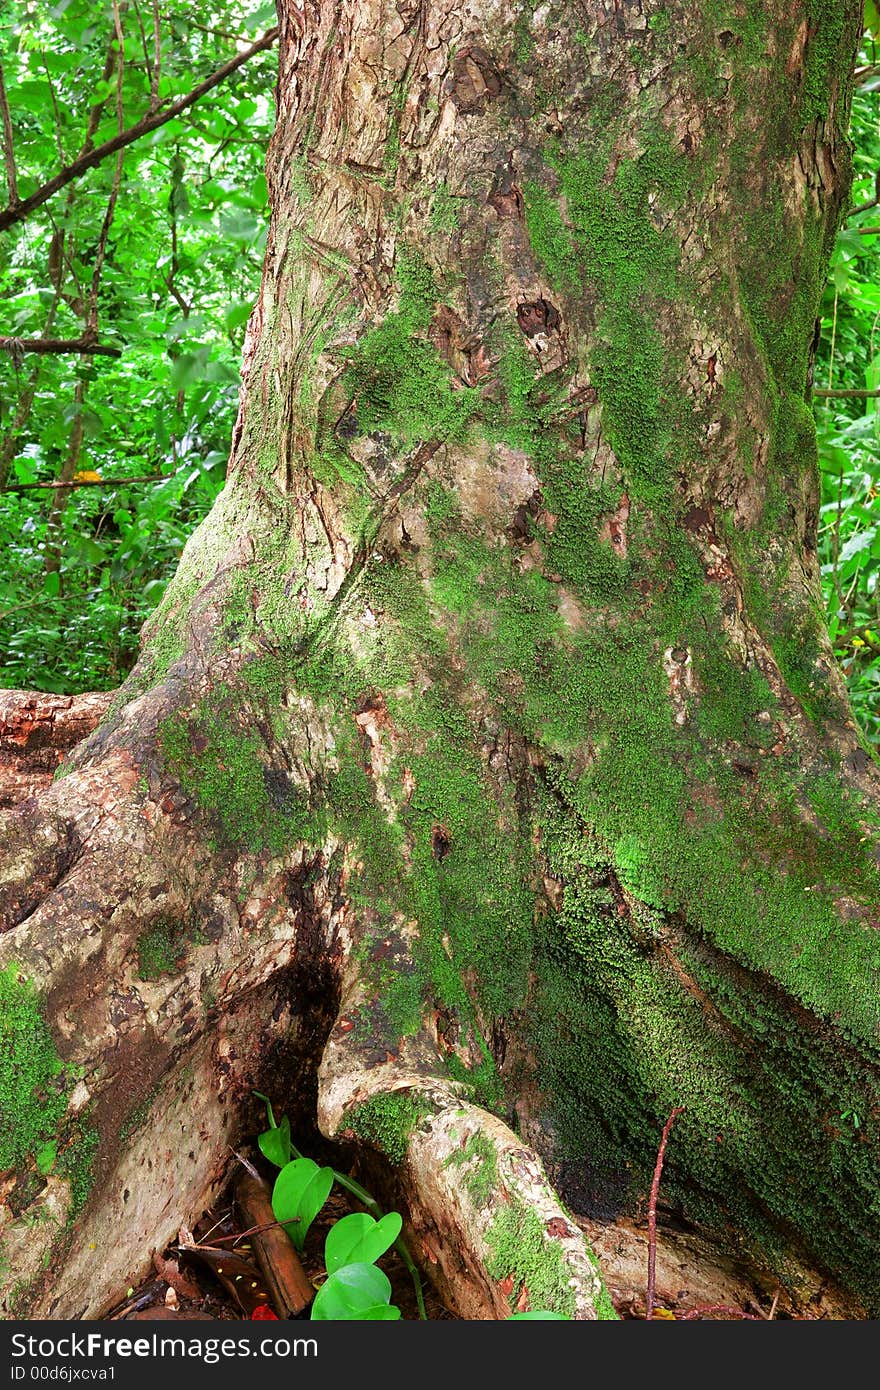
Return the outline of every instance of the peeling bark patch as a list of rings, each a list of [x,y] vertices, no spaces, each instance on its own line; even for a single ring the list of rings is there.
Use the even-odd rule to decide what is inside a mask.
[[[500,218],[514,218],[522,220],[524,213],[524,203],[522,189],[508,178],[503,178],[490,193],[487,202],[495,210]]]
[[[669,683],[669,694],[673,706],[675,723],[680,726],[686,722],[688,714],[688,698],[694,690],[692,659],[691,653],[688,647],[675,646],[667,649],[663,657],[663,668]]]
[[[439,825],[435,825],[432,831],[431,841],[433,858],[440,863],[446,858],[450,851],[451,847],[451,841],[448,830],[444,827]]]
[[[534,537],[534,522],[539,517],[543,503],[542,492],[538,488],[526,502],[522,503],[516,510],[513,520],[507,531],[508,536],[515,544],[527,544]]]
[[[559,328],[560,316],[558,309],[542,296],[534,301],[526,301],[518,304],[516,313],[518,326],[525,336],[531,339],[537,339],[550,333]]]
[[[70,873],[82,856],[83,848],[77,826],[66,820],[44,822],[36,818],[36,801],[19,808],[16,829],[22,837],[22,847],[14,875],[9,875],[6,882],[0,882],[0,932],[12,929],[26,921]]]
[[[462,114],[481,114],[489,102],[499,96],[501,91],[501,79],[492,56],[483,48],[477,45],[472,45],[462,50],[457,56],[454,64],[449,95]]]

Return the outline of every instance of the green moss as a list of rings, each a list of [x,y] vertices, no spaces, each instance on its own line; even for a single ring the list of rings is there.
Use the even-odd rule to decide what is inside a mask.
[[[10,1169],[23,1161],[45,1142],[53,1137],[66,1108],[66,1092],[63,1082],[63,1069],[48,1027],[43,1017],[37,992],[12,963],[0,973],[0,1130],[0,1172]]]
[[[449,441],[462,439],[480,403],[480,391],[457,383],[448,365],[442,360],[427,334],[438,296],[431,269],[422,256],[400,249],[396,269],[399,294],[398,307],[387,313],[380,324],[364,335],[348,353],[348,366],[344,379],[345,391],[354,403],[359,433],[389,432],[398,448],[410,446],[415,440]]]
[[[70,1183],[71,1204],[68,1213],[68,1222],[72,1222],[84,1208],[93,1184],[95,1163],[99,1146],[99,1133],[86,1119],[79,1119],[73,1123],[65,1137],[64,1145],[59,1152],[56,1169],[58,1175]]]
[[[148,1119],[159,1088],[158,1083],[149,1090],[143,1099],[130,1113],[120,1128],[119,1133],[120,1140],[124,1143],[137,1131],[145,1125]]]
[[[408,1091],[394,1091],[377,1096],[352,1108],[346,1116],[346,1126],[356,1135],[380,1150],[392,1164],[399,1165],[405,1160],[411,1133],[433,1109],[423,1093]]]
[[[446,182],[441,182],[437,187],[434,193],[429,218],[429,224],[432,232],[450,234],[457,230],[460,224],[462,198],[451,195]]]
[[[138,974],[140,979],[146,981],[158,978],[164,974],[174,974],[177,968],[177,961],[180,954],[180,940],[173,924],[160,920],[141,934],[137,942]]]
[[[486,1235],[490,1255],[486,1262],[487,1272],[497,1281],[512,1279],[513,1285],[509,1298],[512,1311],[524,1291],[528,1291],[528,1308],[555,1312],[568,1318],[574,1315],[576,1303],[574,1292],[569,1282],[570,1276],[560,1242],[548,1236],[536,1212],[513,1198],[509,1205],[498,1210]]]
[[[810,27],[805,54],[800,116],[803,125],[828,117],[829,92],[842,81],[842,75],[854,57],[855,37],[852,21],[844,5],[837,0],[809,0],[809,21]]]
[[[475,1131],[469,1137],[466,1143],[446,1158],[444,1166],[462,1169],[462,1181],[476,1207],[483,1206],[498,1186],[497,1155],[493,1144],[483,1131]]]
[[[554,285],[573,294],[592,286],[602,307],[596,326],[597,344],[591,355],[591,375],[602,403],[604,429],[625,470],[631,491],[655,501],[668,482],[670,447],[679,417],[670,407],[679,392],[658,318],[664,306],[682,295],[677,238],[659,228],[647,209],[658,196],[672,205],[694,189],[688,186],[687,162],[681,150],[673,151],[660,133],[637,159],[618,159],[611,179],[605,169],[611,157],[611,135],[597,132],[597,146],[588,152],[556,142],[546,146],[545,159],[559,186],[555,195],[545,182],[529,181],[524,188],[526,224],[533,247]]]
[[[551,795],[542,816],[542,838],[552,871],[566,885],[559,915],[547,922],[539,956],[533,1032],[544,1089],[553,1097],[554,1126],[569,1165],[589,1164],[592,1186],[613,1203],[624,1203],[647,1190],[662,1122],[674,1104],[685,1104],[667,1158],[663,1189],[706,1224],[734,1223],[768,1257],[783,1250],[778,1231],[790,1223],[806,1233],[816,1257],[847,1276],[872,1304],[880,1281],[876,1242],[864,1223],[864,1212],[874,1208],[874,1136],[839,1121],[857,1094],[876,1128],[880,1090],[870,1060],[792,1013],[785,997],[756,975],[742,971],[698,933],[686,933],[645,908],[621,912],[615,862],[588,831],[574,832],[567,809]],[[793,891],[785,915],[757,894],[772,922],[799,922],[802,932],[813,905],[801,886]],[[765,872],[744,862],[745,877],[769,885],[779,866],[771,845],[766,851]],[[874,978],[880,968],[880,951],[863,963],[864,978]],[[837,817],[846,814],[826,777],[816,791],[837,801]],[[768,825],[752,827],[756,846],[767,846]],[[722,912],[714,905],[716,933]],[[843,855],[855,847],[843,839]],[[714,875],[725,876],[721,859]]]
[[[159,730],[159,746],[166,763],[174,770],[182,788],[213,821],[224,840],[257,853],[267,850],[277,854],[300,840],[309,840],[313,834],[319,834],[319,816],[312,818],[306,794],[292,782],[285,768],[272,766],[268,760],[266,742],[247,724],[249,711],[229,698],[220,687],[209,700],[204,700],[187,715],[177,713],[164,721]]]

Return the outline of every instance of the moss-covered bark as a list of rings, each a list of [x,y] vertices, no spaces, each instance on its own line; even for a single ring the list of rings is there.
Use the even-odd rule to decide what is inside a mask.
[[[350,940],[369,988],[345,1026],[382,1060],[428,1031],[450,1077],[484,1106],[519,1118],[575,1204],[613,1211],[644,1198],[662,1117],[684,1104],[663,1185],[690,1216],[724,1226],[789,1279],[803,1254],[880,1308],[877,1199],[879,911],[876,771],[851,719],[822,625],[815,551],[817,457],[806,383],[817,302],[848,181],[847,82],[858,35],[859,3],[654,0],[396,6],[316,3],[306,25],[285,5],[278,124],[268,162],[274,212],[262,294],[248,336],[245,384],[226,493],[189,546],[115,716],[78,759],[81,776],[117,747],[133,751],[144,818],[162,829],[176,901],[211,920],[217,904],[255,934],[318,919]],[[186,836],[197,836],[214,897],[178,866]]]

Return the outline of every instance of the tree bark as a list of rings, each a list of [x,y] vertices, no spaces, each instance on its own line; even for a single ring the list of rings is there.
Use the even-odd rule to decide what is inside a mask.
[[[139,664],[101,726],[70,758],[66,775],[4,827],[2,981],[31,1032],[19,1066],[8,1194],[9,1306],[33,1317],[97,1312],[221,1182],[228,1145],[259,1126],[254,1086],[329,1136],[381,1150],[396,1173],[424,1259],[453,1303],[473,1317],[544,1305],[583,1318],[611,1315],[592,1254],[546,1178],[585,1216],[640,1210],[666,1114],[682,1105],[664,1168],[664,1198],[681,1217],[721,1232],[795,1293],[825,1284],[871,1312],[878,1309],[878,785],[824,633],[816,557],[817,461],[806,383],[818,301],[851,170],[845,130],[860,3],[592,0],[566,6],[369,0],[282,2],[277,126],[267,160],[273,214],[260,299],[250,325],[227,486],[146,630]],[[33,1155],[54,1134],[56,1166],[40,1180]]]
[[[92,692],[75,696],[67,696],[37,691],[1,690],[0,695],[0,807],[11,807],[48,788],[66,754],[95,729],[107,712],[112,700],[112,693]]]

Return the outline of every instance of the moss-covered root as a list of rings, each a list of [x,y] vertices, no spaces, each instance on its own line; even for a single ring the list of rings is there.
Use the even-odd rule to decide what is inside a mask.
[[[518,1311],[549,1311],[574,1320],[612,1319],[616,1316],[600,1275],[598,1265],[582,1234],[551,1187],[538,1157],[497,1117],[463,1099],[457,1083],[451,1082],[427,1027],[378,1061],[375,1041],[359,1040],[359,1029],[351,1023],[363,1001],[356,986],[346,991],[339,1017],[327,1044],[319,1071],[318,1120],[326,1136],[354,1138],[381,1152],[394,1166],[409,1214],[413,1250],[442,1296],[464,1318],[503,1319]]]

